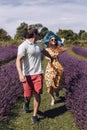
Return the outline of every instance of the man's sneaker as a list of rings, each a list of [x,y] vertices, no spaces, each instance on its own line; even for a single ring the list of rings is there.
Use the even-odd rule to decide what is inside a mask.
[[[29,113],[29,106],[25,103],[23,106],[24,111],[27,113]]]
[[[37,116],[32,116],[31,121],[32,119],[33,124],[35,124],[39,123],[39,120]]]
[[[56,93],[56,97],[59,97],[59,93]]]

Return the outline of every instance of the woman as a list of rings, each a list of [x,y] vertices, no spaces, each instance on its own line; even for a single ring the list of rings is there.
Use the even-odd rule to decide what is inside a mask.
[[[48,63],[45,71],[45,77],[46,85],[48,89],[48,93],[50,94],[51,98],[51,105],[54,105],[55,103],[54,91],[56,94],[56,96],[59,96],[59,92],[61,84],[61,82],[60,82],[64,72],[64,70],[62,66],[58,61],[58,55],[60,52],[64,52],[66,50],[63,46],[59,46],[58,44],[58,40],[56,39],[55,35],[51,35],[49,39],[49,43],[47,48],[46,49],[53,58],[54,59],[52,63],[49,58],[45,58],[48,59]]]

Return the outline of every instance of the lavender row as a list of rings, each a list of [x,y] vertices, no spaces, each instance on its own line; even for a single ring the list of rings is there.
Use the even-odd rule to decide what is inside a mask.
[[[83,130],[87,130],[87,63],[86,61],[82,61],[72,57],[65,52],[63,53],[59,56],[59,60],[64,67],[65,73],[66,93],[66,98],[65,96],[66,100],[65,103],[68,110],[73,114],[75,123],[79,126],[78,127],[82,129]]]
[[[19,80],[18,75],[15,64],[15,62],[8,64],[5,66],[1,66],[0,69],[0,121],[5,119],[6,113],[9,109],[13,103],[15,103],[17,98],[22,94],[23,90],[23,89]]]
[[[87,49],[77,46],[73,46],[72,49],[73,53],[74,51],[75,53],[80,55],[83,56],[87,57]]]
[[[17,52],[17,46],[11,45],[9,46],[0,46],[0,65],[1,65],[15,58],[16,58]]]

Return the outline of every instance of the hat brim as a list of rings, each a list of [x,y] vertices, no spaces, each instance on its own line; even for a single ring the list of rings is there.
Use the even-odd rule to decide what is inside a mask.
[[[60,46],[63,46],[64,44],[63,45],[62,41],[59,36],[58,36],[52,32],[48,32],[50,33],[47,33],[43,39],[45,45],[48,46],[49,46],[49,42],[52,37],[56,37],[55,38],[58,42],[59,47]]]

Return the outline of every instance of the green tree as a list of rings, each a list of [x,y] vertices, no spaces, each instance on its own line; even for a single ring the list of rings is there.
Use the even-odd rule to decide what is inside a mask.
[[[49,31],[47,27],[43,27],[40,32],[40,39],[44,39],[43,38],[46,34],[46,33],[50,32]]]
[[[5,30],[1,28],[0,31],[0,41],[6,41],[11,40],[11,36],[9,35],[8,34],[6,30],[5,32]]]
[[[87,40],[87,32],[83,32],[81,35],[81,39],[83,40]]]
[[[80,30],[78,34],[79,38],[80,39],[81,39],[81,35],[85,32],[84,30]]]
[[[18,28],[17,27],[16,36],[15,34],[14,39],[19,40],[21,40],[19,39],[23,40],[28,27],[28,23],[27,25],[24,21],[23,24],[22,22]]]
[[[43,25],[39,23],[35,24],[28,25],[30,26],[28,27],[33,27],[38,29],[38,32],[43,26]]]
[[[61,36],[59,37],[61,38],[65,38],[65,40],[69,40],[69,41],[73,40],[77,40],[78,39],[78,35],[71,30],[62,30],[60,29],[58,33],[57,31],[57,35]]]

